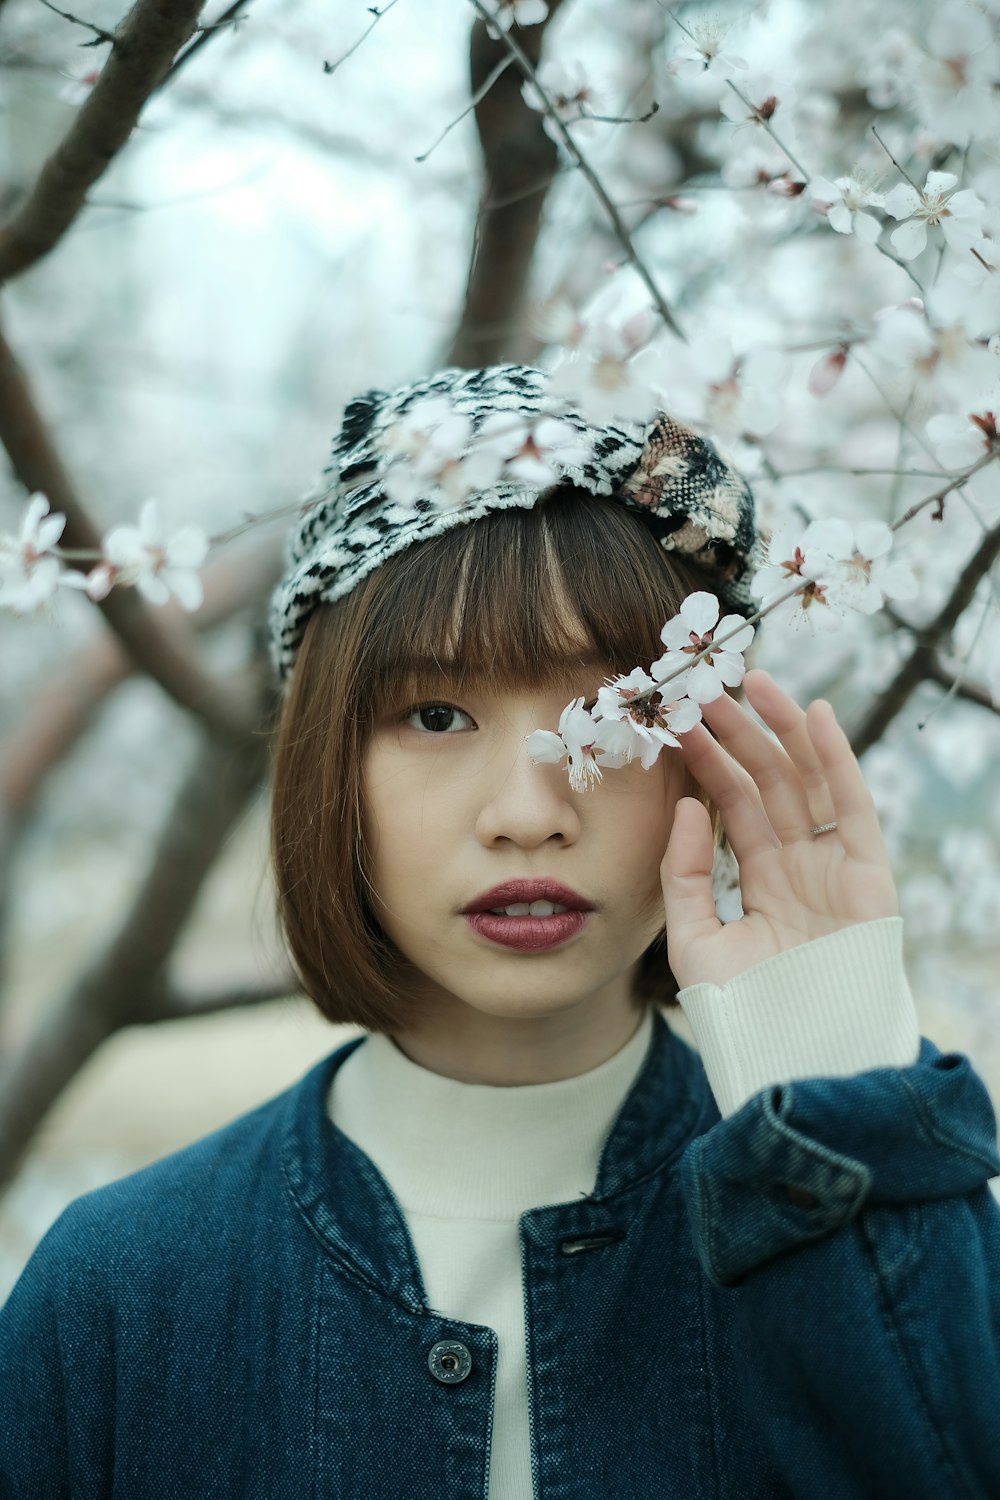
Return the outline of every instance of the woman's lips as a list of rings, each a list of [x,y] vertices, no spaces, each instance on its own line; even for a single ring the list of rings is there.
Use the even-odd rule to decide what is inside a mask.
[[[526,951],[542,951],[559,945],[581,931],[590,916],[590,911],[576,909],[545,916],[508,916],[489,911],[466,912],[465,919],[476,933],[489,941],[505,947]]]

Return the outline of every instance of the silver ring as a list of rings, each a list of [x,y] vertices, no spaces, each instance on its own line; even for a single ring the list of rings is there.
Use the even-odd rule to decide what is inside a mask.
[[[816,825],[809,830],[814,836],[837,829],[837,822],[833,821],[820,825]]]

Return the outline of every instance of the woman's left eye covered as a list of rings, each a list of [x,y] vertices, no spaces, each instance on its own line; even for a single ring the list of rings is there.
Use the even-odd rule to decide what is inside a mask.
[[[402,722],[407,726],[432,733],[444,733],[459,732],[470,726],[474,726],[470,716],[453,705],[445,703],[428,703],[415,705],[406,712]]]

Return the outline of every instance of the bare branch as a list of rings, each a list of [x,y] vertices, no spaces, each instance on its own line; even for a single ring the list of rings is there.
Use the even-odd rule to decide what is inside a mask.
[[[512,58],[508,56],[501,59],[491,71],[481,86],[473,95],[465,109],[448,124],[428,149],[414,158],[419,163],[425,162],[447,134],[479,104],[499,77],[511,64]]]
[[[0,1187],[12,1179],[32,1136],[64,1088],[98,1047],[119,1028],[149,1019],[149,1007],[163,1001],[165,966],[195,905],[204,880],[216,862],[231,830],[255,793],[266,770],[266,737],[258,732],[236,747],[206,737],[165,821],[158,850],[130,912],[108,947],[41,1019],[14,1053],[0,1060]]]
[[[332,63],[324,61],[323,66],[324,73],[331,75],[359,48],[370,33],[378,23],[393,7],[398,0],[388,0],[381,10],[373,6],[369,8],[374,17],[374,19],[354,44],[338,59]]]
[[[94,35],[95,40],[81,45],[88,46],[96,45],[100,42],[114,44],[116,39],[113,34],[90,22],[83,20],[68,12],[62,10],[49,0],[40,0],[40,2],[56,14],[73,24],[78,25],[91,31]]]
[[[162,88],[173,80],[182,67],[186,66],[190,61],[211,39],[213,35],[231,25],[235,27],[246,18],[238,14],[244,6],[249,4],[249,0],[234,0],[218,20],[210,26],[196,28],[201,34],[175,59],[156,88]]]
[[[956,695],[955,696],[1000,714],[1000,706],[986,689],[957,675],[937,657],[933,656],[927,661],[925,676]]]
[[[462,314],[444,360],[445,364],[476,367],[518,354],[525,294],[538,237],[547,189],[558,172],[558,150],[544,130],[541,117],[527,106],[521,94],[520,73],[512,68],[498,72],[499,61],[512,61],[510,51],[496,42],[481,19],[477,19],[470,29],[470,85],[484,162],[483,182]],[[546,23],[528,28],[524,42],[536,58],[540,55]],[[558,0],[549,8],[549,22],[558,8]],[[496,74],[492,87],[485,87]]]
[[[1000,524],[986,532],[960,574],[947,600],[932,621],[924,627],[912,627],[915,643],[912,652],[900,666],[893,680],[870,707],[866,715],[850,736],[854,753],[859,756],[881,738],[892,721],[901,711],[920,682],[929,677],[937,681],[936,655],[939,648],[946,643],[955,624],[971,600],[980,581],[987,576],[1000,552]]]
[[[192,627],[176,620],[169,633],[134,588],[114,588],[96,605],[136,665],[144,669],[180,705],[204,722],[206,727],[228,739],[244,740],[256,721],[254,684],[216,681],[205,676],[198,667]],[[67,548],[100,552],[101,538],[78,497],[35,402],[29,382],[0,330],[0,440],[7,450],[16,476],[29,493],[42,492],[49,500],[50,510],[67,516],[62,541]]]
[[[0,283],[21,273],[52,250],[83,208],[88,190],[126,143],[148,98],[164,80],[178,51],[193,36],[203,0],[138,0],[112,37],[112,49],[93,89],[80,108],[63,140],[44,164],[33,189],[11,222],[0,231]]]
[[[237,985],[227,990],[201,994],[183,993],[166,987],[154,1002],[144,1020],[151,1024],[172,1020],[187,1019],[254,1007],[301,993],[301,980],[290,970],[285,974],[276,976],[269,981],[254,985],[249,983]]]

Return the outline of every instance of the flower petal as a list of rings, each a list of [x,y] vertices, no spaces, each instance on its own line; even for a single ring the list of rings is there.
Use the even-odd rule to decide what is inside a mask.
[[[720,607],[718,598],[712,593],[705,591],[696,591],[686,597],[680,607],[680,616],[689,629],[699,636],[703,636],[715,626],[718,620]]]
[[[925,222],[916,218],[902,225],[890,234],[890,243],[902,259],[907,260],[913,259],[923,251],[926,245],[927,234]]]
[[[537,730],[527,737],[526,744],[527,753],[533,761],[541,763],[560,763],[567,754],[566,747],[559,735],[547,730]]]
[[[687,694],[695,702],[700,704],[713,701],[723,693],[724,689],[721,677],[705,660],[693,667],[687,686]]]

